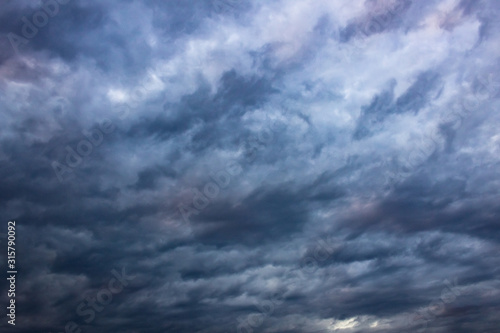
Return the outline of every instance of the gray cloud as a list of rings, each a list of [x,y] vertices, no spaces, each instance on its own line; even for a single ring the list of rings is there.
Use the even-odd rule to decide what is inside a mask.
[[[500,37],[499,6],[494,1],[316,1],[189,1],[68,1],[29,37],[23,35],[23,25],[51,2],[7,1],[0,10],[0,171],[0,220],[16,220],[18,278],[16,331],[62,332],[69,321],[78,325],[76,332],[230,332],[369,332],[492,332],[499,327],[498,314],[499,181],[499,63],[494,54]],[[124,267],[134,279],[89,321],[76,310],[82,302],[108,288],[113,270]],[[8,285],[1,284],[0,301],[6,305]],[[12,33],[27,40],[14,50]],[[6,332],[15,329],[4,321],[0,325]]]

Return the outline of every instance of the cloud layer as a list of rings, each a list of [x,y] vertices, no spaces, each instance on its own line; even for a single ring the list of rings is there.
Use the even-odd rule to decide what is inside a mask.
[[[500,187],[499,80],[500,5],[491,0],[248,1],[244,0],[180,1],[132,1],[7,1],[0,9],[0,156],[2,173],[0,221],[16,220],[19,275],[17,332],[309,332],[493,332],[500,327],[499,312]],[[7,305],[7,286],[1,285],[0,298]],[[12,331],[5,319],[0,326]]]

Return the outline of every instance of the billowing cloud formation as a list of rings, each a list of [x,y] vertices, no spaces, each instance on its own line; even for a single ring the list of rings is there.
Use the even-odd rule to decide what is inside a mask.
[[[500,5],[492,0],[247,1],[243,0],[180,1],[131,1],[6,1],[0,9],[0,97],[1,221],[17,221],[17,332],[494,332],[500,327],[499,224],[500,147],[499,80]],[[7,305],[7,286],[2,285],[0,300]],[[3,318],[2,329],[14,330]]]

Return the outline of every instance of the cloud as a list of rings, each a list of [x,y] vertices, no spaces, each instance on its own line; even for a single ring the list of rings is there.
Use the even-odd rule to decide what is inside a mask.
[[[0,117],[1,221],[17,221],[17,261],[21,271],[17,286],[18,332],[63,331],[68,322],[74,322],[82,332],[225,332],[229,331],[296,332],[420,332],[424,325],[434,332],[481,332],[498,328],[498,250],[500,237],[498,221],[499,149],[499,65],[495,53],[499,43],[498,5],[488,1],[435,0],[422,2],[389,0],[340,2],[274,1],[80,1],[59,1],[58,9],[30,38],[22,34],[50,2],[8,1],[0,10]],[[81,302],[107,288],[113,271],[124,267],[134,279],[88,323],[76,310]],[[21,44],[12,44],[12,33],[24,39]],[[1,287],[2,302],[8,302],[6,287]],[[460,291],[451,302],[450,292]]]

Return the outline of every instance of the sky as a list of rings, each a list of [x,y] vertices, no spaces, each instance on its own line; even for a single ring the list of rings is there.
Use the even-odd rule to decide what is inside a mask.
[[[500,3],[491,0],[105,0],[2,0],[0,7],[0,235],[2,270],[7,267],[7,221],[16,221],[16,327],[2,311],[1,332],[139,333],[314,332],[499,332],[500,322],[500,192],[500,100]],[[0,299],[3,309],[9,304],[8,283],[1,283]]]

